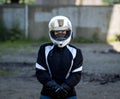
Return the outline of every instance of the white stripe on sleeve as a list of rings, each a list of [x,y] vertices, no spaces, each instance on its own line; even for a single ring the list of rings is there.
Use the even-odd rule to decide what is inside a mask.
[[[82,66],[72,71],[73,72],[77,72],[82,71]]]
[[[43,70],[47,70],[45,68],[37,63],[36,64],[36,68]]]

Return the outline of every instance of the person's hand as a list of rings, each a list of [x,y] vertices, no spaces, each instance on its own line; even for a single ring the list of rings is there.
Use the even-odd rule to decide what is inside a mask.
[[[56,95],[58,99],[61,99],[66,98],[66,97],[68,94],[71,88],[66,84],[65,83],[61,85],[55,92]]]
[[[60,87],[59,83],[58,85],[54,80],[52,80],[48,82],[43,86],[46,88],[47,93],[48,93],[52,96],[50,97],[55,97],[56,95],[56,89],[57,91]]]

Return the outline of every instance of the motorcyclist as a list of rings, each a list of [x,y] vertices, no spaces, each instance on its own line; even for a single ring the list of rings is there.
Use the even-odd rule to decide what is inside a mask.
[[[49,36],[52,42],[50,43],[43,44],[41,45],[39,50],[37,59],[36,64],[36,75],[38,80],[43,86],[41,92],[40,99],[77,99],[77,97],[75,87],[79,82],[81,78],[81,77],[83,58],[81,50],[74,46],[70,44],[69,44],[71,40],[73,34],[72,30],[72,26],[71,22],[67,17],[63,16],[54,16],[50,21],[48,26],[49,28]]]

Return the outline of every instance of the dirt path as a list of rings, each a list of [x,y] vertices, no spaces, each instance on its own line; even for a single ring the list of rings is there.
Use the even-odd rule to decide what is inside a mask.
[[[80,83],[78,84],[76,88],[78,96],[78,99],[120,99],[120,65],[119,67],[120,61],[119,62],[120,57],[119,53],[110,52],[111,46],[104,44],[77,44],[76,46],[80,47],[82,50],[84,58],[84,65],[82,78]],[[26,49],[22,48],[16,51],[13,49],[9,51],[6,51],[3,53],[0,52],[0,99],[39,99],[39,94],[42,86],[40,85],[35,76],[35,69],[34,64],[36,60],[37,51],[39,47],[37,46],[30,46]],[[31,49],[31,50],[28,49],[32,48]]]

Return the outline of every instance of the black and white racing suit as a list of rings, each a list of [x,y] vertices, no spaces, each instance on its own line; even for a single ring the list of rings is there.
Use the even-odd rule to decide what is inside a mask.
[[[81,78],[82,65],[83,61],[83,57],[80,49],[77,48],[72,45],[69,44],[62,48],[60,48],[55,45],[51,43],[49,43],[41,45],[38,54],[38,56],[36,64],[36,75],[38,80],[43,86],[41,93],[43,95],[49,96],[49,94],[44,87],[44,86],[48,81],[53,80],[57,82],[60,86],[63,83],[65,83],[71,87],[71,91],[68,93],[68,97],[75,96],[76,96],[75,86],[78,84]]]

